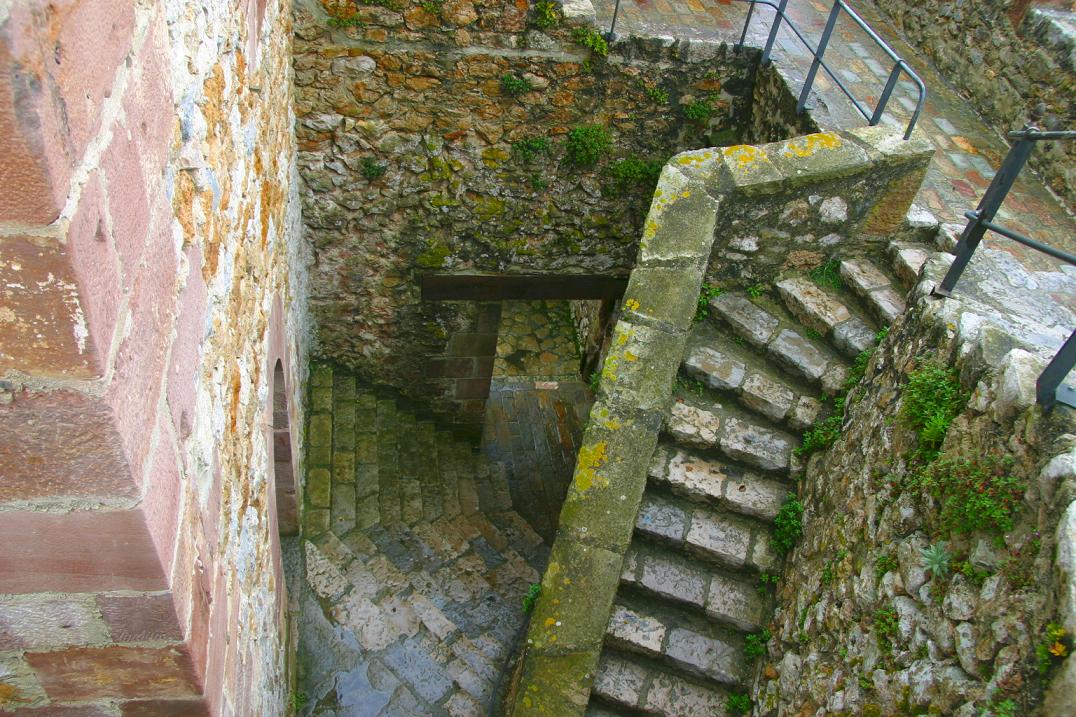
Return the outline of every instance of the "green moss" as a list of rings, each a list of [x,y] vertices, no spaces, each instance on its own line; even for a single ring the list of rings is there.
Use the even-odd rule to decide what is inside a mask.
[[[789,495],[781,507],[774,521],[772,544],[775,551],[780,555],[785,555],[791,551],[802,534],[802,519],[804,508],[795,496]]]
[[[432,240],[426,250],[420,255],[415,260],[418,265],[427,268],[439,268],[443,266],[446,258],[451,254],[451,249],[447,244],[438,240]]]
[[[682,107],[682,113],[686,120],[697,122],[704,122],[710,119],[716,111],[710,99],[704,100],[696,100]]]
[[[374,181],[382,177],[387,172],[387,165],[381,164],[371,158],[367,157],[362,159],[362,165],[361,170],[364,177],[370,181]]]
[[[530,80],[512,73],[505,73],[500,79],[500,84],[502,92],[507,95],[513,97],[517,97],[532,90],[533,86]]]
[[[536,136],[532,137],[527,137],[513,143],[513,152],[515,156],[525,163],[531,163],[539,156],[547,156],[551,150],[551,142],[547,137]]]
[[[603,58],[608,56],[608,45],[604,37],[596,30],[590,27],[578,27],[573,30],[573,38],[575,42],[588,49],[594,54]]]
[[[570,162],[581,167],[588,167],[593,166],[606,156],[612,145],[612,139],[607,129],[600,125],[582,125],[572,128],[569,132],[567,140],[567,156]]]
[[[644,160],[634,156],[619,161],[609,166],[605,173],[607,181],[606,193],[613,196],[622,196],[629,193],[635,193],[648,197],[652,195],[663,167],[663,162],[652,160]]]
[[[480,196],[475,201],[474,211],[477,217],[482,220],[488,220],[505,212],[507,205],[505,201],[499,198],[490,196]]]
[[[496,168],[509,159],[511,155],[508,150],[502,147],[492,146],[482,150],[481,156],[484,165],[490,168]]]

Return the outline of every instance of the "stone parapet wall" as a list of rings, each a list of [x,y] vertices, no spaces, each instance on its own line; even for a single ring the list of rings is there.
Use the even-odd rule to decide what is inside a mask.
[[[295,7],[295,76],[304,217],[316,250],[315,289],[312,299],[320,354],[359,370],[365,378],[391,385],[446,412],[460,409],[452,388],[429,377],[427,362],[443,355],[448,338],[464,324],[458,304],[420,302],[416,277],[423,272],[626,273],[630,267],[656,172],[669,156],[687,148],[737,142],[750,114],[751,89],[758,52],[699,42],[625,39],[612,45],[606,58],[579,45],[572,32],[593,29],[586,17],[567,17],[540,31],[533,11],[513,2],[404,2],[388,7],[304,0]],[[611,143],[597,150],[593,165],[574,163],[567,153],[569,131],[584,124],[601,126]],[[533,141],[529,157],[516,142]]]
[[[665,165],[647,217],[636,260],[601,373],[597,397],[579,453],[541,593],[530,622],[523,657],[510,694],[508,713],[515,715],[581,715],[586,707],[624,558],[633,531],[652,455],[670,405],[673,382],[682,358],[704,277],[712,269],[714,244],[727,241],[731,221],[755,210],[761,218],[799,207],[820,184],[861,197],[844,221],[850,231],[892,231],[904,216],[932,151],[920,141],[901,141],[898,134],[880,128],[863,130],[807,136],[770,145],[704,149],[678,154]],[[869,196],[861,188],[872,187]]]
[[[1076,665],[1070,658],[1058,667],[1076,625],[1074,570],[1076,474],[1072,411],[1062,406],[1045,415],[1035,401],[1035,380],[1071,328],[1072,315],[1047,296],[1069,282],[1060,272],[1027,273],[1001,251],[980,250],[951,298],[943,300],[930,293],[953,257],[933,254],[909,300],[909,309],[894,325],[867,365],[865,378],[851,394],[840,439],[829,451],[810,459],[802,485],[804,533],[783,574],[768,652],[759,666],[753,695],[756,715],[828,714],[833,715],[1072,715]],[[940,444],[941,460],[996,461],[1019,482],[1017,509],[1011,530],[992,531],[995,517],[976,532],[953,532],[942,521],[941,510],[949,495],[932,496],[915,482],[925,460],[902,407],[908,402],[909,374],[930,364],[954,369],[968,398]],[[1052,658],[1048,623],[1060,623],[1068,632],[1066,647]],[[970,512],[983,519],[997,494],[992,488]],[[932,546],[948,555],[934,571],[923,551]]]
[[[1072,99],[1076,91],[1076,68],[1073,63],[1076,34],[1073,12],[1056,9],[1028,7],[1028,2],[1020,0],[982,0],[968,4],[959,0],[927,0],[923,2],[897,0],[879,3],[879,8],[890,15],[907,37],[934,61],[943,74],[948,76],[995,129],[1002,133],[1022,127],[1026,121],[1034,121],[1045,129],[1073,129],[1076,125]],[[1076,147],[1073,142],[1042,142],[1037,146],[1029,164],[1042,174],[1048,186],[1071,207],[1076,201]]]

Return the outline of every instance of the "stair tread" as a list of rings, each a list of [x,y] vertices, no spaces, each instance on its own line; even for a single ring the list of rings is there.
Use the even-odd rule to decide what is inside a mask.
[[[688,609],[741,631],[754,631],[765,621],[766,601],[748,576],[734,573],[724,568],[660,544],[644,544],[637,537],[633,542],[621,576],[621,584],[641,594],[649,595],[660,601]]]
[[[828,337],[838,351],[850,358],[854,358],[861,352],[873,346],[875,333],[872,323],[861,316],[857,307],[835,296],[806,277],[789,277],[777,282],[776,287],[779,296],[790,313],[806,327]]]
[[[840,264],[840,276],[847,286],[866,303],[874,315],[886,324],[892,323],[906,308],[903,291],[897,291],[888,276],[867,258],[842,260]]]
[[[726,717],[727,713],[725,706],[728,694],[726,690],[683,677],[636,659],[631,659],[607,649],[602,654],[594,684],[593,693],[604,701],[611,704],[663,717]]]
[[[726,508],[738,513],[772,521],[790,491],[784,483],[724,461],[713,459],[672,444],[662,439],[653,456],[648,474],[654,483],[669,487],[673,493],[688,499]]]
[[[673,404],[666,422],[666,431],[676,443],[686,447],[707,450],[717,450],[730,459],[767,472],[787,472],[798,465],[792,452],[794,447],[799,444],[798,438],[784,430],[774,427],[762,417],[748,413],[728,401],[703,401],[697,398],[680,396]]]

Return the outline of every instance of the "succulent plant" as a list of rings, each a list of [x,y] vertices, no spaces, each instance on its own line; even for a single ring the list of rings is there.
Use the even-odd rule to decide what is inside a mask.
[[[946,550],[946,545],[944,541],[939,542],[922,549],[921,553],[923,561],[923,566],[932,573],[935,578],[944,578],[950,573],[950,562],[952,558],[951,554]]]

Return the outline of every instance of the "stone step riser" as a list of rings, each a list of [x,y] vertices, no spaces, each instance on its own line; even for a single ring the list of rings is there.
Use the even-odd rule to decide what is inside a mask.
[[[682,717],[686,715],[706,715],[710,717],[726,717],[728,713],[725,706],[728,694],[725,690],[702,685],[695,681],[673,674],[654,666],[628,660],[619,655],[606,651],[601,658],[592,693],[608,704],[616,705],[640,713],[662,717]]]
[[[750,421],[747,417],[729,412],[719,404],[713,404],[714,412],[680,402],[675,402],[666,423],[667,432],[677,444],[687,447],[702,450],[716,450],[729,459],[769,473],[787,474],[798,471],[800,467],[793,453],[793,448],[800,442],[794,436]]]

